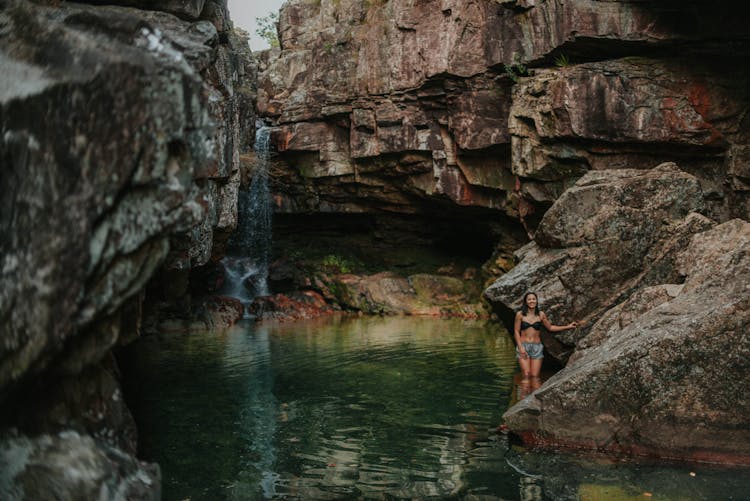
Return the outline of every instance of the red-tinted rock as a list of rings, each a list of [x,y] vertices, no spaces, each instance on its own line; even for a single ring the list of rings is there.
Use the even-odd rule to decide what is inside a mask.
[[[248,308],[250,313],[258,320],[274,320],[285,321],[303,319],[310,319],[335,313],[335,311],[318,292],[311,291],[301,291],[288,294],[277,294],[269,296],[262,296],[255,299]]]
[[[286,211],[361,211],[384,210],[412,213],[420,210],[420,201],[447,199],[458,207],[481,206],[521,219],[519,202],[539,213],[589,169],[648,168],[661,162],[679,160],[683,168],[698,176],[709,199],[711,214],[719,219],[750,214],[742,159],[749,133],[742,120],[748,110],[747,71],[742,67],[727,73],[721,41],[730,41],[747,52],[750,40],[744,27],[750,19],[750,8],[722,5],[710,9],[636,1],[603,2],[591,0],[528,2],[324,2],[287,2],[280,14],[281,51],[271,56],[259,81],[259,111],[275,120],[283,128],[279,169],[297,170],[302,177],[287,176],[273,185]],[[402,157],[415,151],[426,153],[425,171],[413,172]],[[322,131],[313,142],[306,140],[311,124]],[[513,193],[513,173],[523,178],[520,191]],[[285,145],[304,144],[305,155],[299,155]],[[531,67],[553,66],[556,58],[561,67],[554,71]],[[522,223],[533,228],[536,220],[528,219]]]

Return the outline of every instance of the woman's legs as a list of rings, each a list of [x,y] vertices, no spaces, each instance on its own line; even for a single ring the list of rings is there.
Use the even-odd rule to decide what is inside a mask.
[[[523,377],[526,378],[530,377],[531,373],[531,364],[532,360],[527,356],[520,355],[518,359],[519,364]]]
[[[529,363],[529,375],[532,377],[538,378],[540,374],[543,358],[537,359],[530,359],[526,361]]]

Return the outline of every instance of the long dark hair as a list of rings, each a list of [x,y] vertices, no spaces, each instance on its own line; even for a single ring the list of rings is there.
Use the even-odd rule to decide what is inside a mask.
[[[539,316],[540,311],[539,306],[538,295],[534,292],[528,292],[523,296],[521,311],[524,316],[528,313],[529,309],[526,301],[528,296],[533,295],[537,298],[537,304],[535,308],[534,314]]]

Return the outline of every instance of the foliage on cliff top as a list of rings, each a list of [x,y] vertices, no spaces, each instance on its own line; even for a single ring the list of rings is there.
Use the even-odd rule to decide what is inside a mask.
[[[278,12],[272,12],[265,16],[256,18],[256,26],[255,33],[262,38],[267,41],[272,48],[276,48],[280,47],[280,42],[278,36]]]

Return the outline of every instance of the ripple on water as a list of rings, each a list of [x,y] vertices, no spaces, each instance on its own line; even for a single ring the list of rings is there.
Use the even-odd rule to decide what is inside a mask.
[[[680,499],[684,469],[637,465],[603,464],[563,455],[541,455],[515,450],[493,432],[511,397],[516,363],[510,335],[496,326],[479,322],[409,318],[363,318],[261,326],[247,324],[222,335],[211,334],[150,337],[134,345],[123,361],[129,383],[126,393],[138,423],[142,457],[162,464],[164,499],[329,499],[436,498],[476,495],[494,499],[577,499],[614,489],[637,494],[649,490],[663,499]],[[705,477],[688,499],[702,499],[707,492],[725,499],[750,491],[750,481],[742,482],[740,476],[722,471]],[[657,477],[669,490],[652,484]]]

